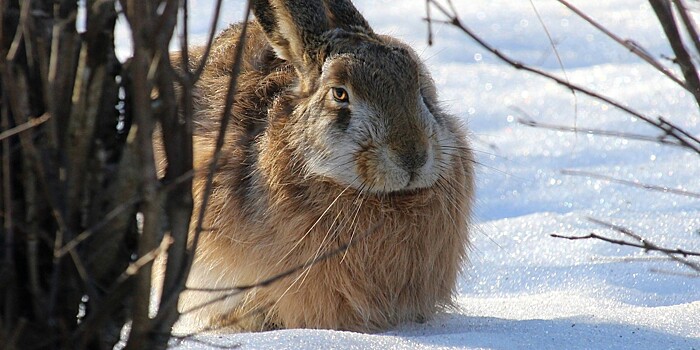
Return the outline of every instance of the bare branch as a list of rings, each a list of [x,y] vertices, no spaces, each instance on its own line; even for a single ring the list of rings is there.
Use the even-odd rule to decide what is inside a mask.
[[[123,283],[129,278],[136,275],[143,267],[152,262],[159,256],[165,253],[174,240],[170,235],[166,234],[160,243],[158,247],[140,257],[134,262],[129,264],[128,268],[124,271],[122,275],[117,279],[116,283]]]
[[[556,46],[555,42],[541,16],[533,0],[529,0],[530,4],[535,14],[547,37],[556,59],[560,69],[566,81],[569,82],[569,78],[558,50]],[[572,92],[574,94],[574,98],[576,98],[575,92],[573,89]],[[453,12],[456,13],[456,12],[453,8]]]
[[[684,76],[687,88],[695,98],[699,106],[700,104],[700,78],[691,57],[686,49],[684,45],[676,23],[670,1],[664,0],[649,0],[650,3],[665,33],[669,43],[676,56],[675,62],[679,65]]]
[[[592,25],[607,36],[618,43],[662,73],[679,85],[692,93],[690,87],[683,81],[677,77],[676,77],[674,73],[652,57],[652,56],[637,43],[629,39],[623,39],[613,33],[604,26],[596,21],[573,5],[565,0],[556,0],[560,3],[568,8],[578,16]]]
[[[616,231],[621,233],[636,240],[645,246],[644,250],[651,251],[649,250],[657,251],[661,252],[665,254],[670,258],[692,269],[697,272],[700,272],[700,264],[679,257],[675,254],[669,253],[664,251],[664,248],[661,248],[628,229],[624,227],[616,225],[593,218],[587,218],[592,222]]]
[[[6,130],[0,133],[0,141],[13,136],[17,134],[33,128],[38,126],[49,120],[51,117],[51,115],[46,113],[36,118],[31,118],[26,122],[22,124],[10,129],[6,129]]]
[[[560,172],[565,175],[580,176],[599,179],[607,181],[641,188],[648,190],[679,195],[694,198],[700,198],[700,193],[679,189],[670,188],[665,186],[661,186],[642,183],[636,180],[632,181],[610,177],[605,175],[584,171],[564,169]]]
[[[569,126],[543,123],[530,119],[518,118],[518,123],[526,126],[557,131],[585,134],[590,134],[600,136],[620,138],[638,141],[652,142],[670,146],[678,147],[686,149],[688,148],[684,145],[676,141],[667,140],[668,135],[665,133],[656,137],[645,135],[608,130],[587,128],[582,128]]]
[[[426,16],[424,19],[427,23],[428,36],[427,40],[429,46],[432,46],[433,42],[433,31],[432,26],[433,20],[431,14],[430,0],[426,0],[425,4],[426,6]]]
[[[16,344],[22,333],[26,328],[27,324],[27,320],[23,318],[21,318],[16,326],[12,333],[7,340],[6,346],[10,349],[15,349]]]
[[[595,233],[591,233],[583,236],[570,236],[554,234],[550,234],[551,237],[572,240],[577,240],[598,239],[610,243],[620,245],[644,249],[646,251],[657,251],[666,254],[680,255],[685,257],[690,256],[700,256],[700,252],[687,251],[679,248],[675,249],[671,249],[652,246],[645,244],[636,243],[622,240],[615,239],[599,235]]]
[[[210,25],[210,29],[204,51],[202,55],[199,63],[193,74],[193,81],[198,80],[201,75],[203,71],[209,56],[211,52],[213,41],[216,33],[222,5],[223,0],[217,0],[216,2],[214,14]],[[244,22],[248,22],[248,16],[246,13]]]
[[[82,232],[64,245],[58,247],[54,254],[58,257],[61,257],[73,250],[81,243],[92,236],[96,232],[97,232],[105,226],[112,220],[116,218],[126,210],[132,207],[142,199],[134,197],[130,200],[121,204],[106,214],[102,221]]]
[[[27,21],[29,20],[32,2],[33,1],[29,0],[21,4],[19,23],[16,29],[15,35],[9,49],[7,54],[6,59],[9,62],[15,61],[19,52],[20,48],[26,29],[28,25]]]
[[[683,0],[673,0],[673,4],[674,3],[680,15],[687,32],[696,50],[696,54],[700,56],[700,37],[697,29],[688,9],[684,4]]]
[[[668,133],[674,133],[676,132],[681,135],[681,144],[689,146],[696,145],[700,145],[700,139],[692,135],[688,132],[682,128],[681,128],[662,117],[659,117],[659,121],[663,129]],[[683,138],[682,137],[688,138],[687,140]]]
[[[644,256],[595,256],[590,259],[594,261],[607,262],[622,262],[626,263],[645,262],[662,262],[673,261],[666,256],[652,256],[646,255]]]

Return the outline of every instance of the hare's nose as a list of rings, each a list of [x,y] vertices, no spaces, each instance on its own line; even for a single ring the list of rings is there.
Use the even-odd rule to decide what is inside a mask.
[[[395,163],[407,172],[413,174],[424,165],[426,164],[428,157],[428,152],[429,144],[428,139],[424,134],[420,133],[409,134],[403,133],[397,133],[394,138],[390,141],[389,146]]]
[[[418,147],[412,147],[408,150],[404,150],[399,156],[400,162],[402,166],[407,172],[412,173],[423,166],[426,162],[427,158],[427,153],[425,150]]]

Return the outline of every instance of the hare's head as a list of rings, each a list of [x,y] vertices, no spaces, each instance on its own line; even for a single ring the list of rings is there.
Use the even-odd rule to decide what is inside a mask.
[[[293,65],[298,76],[293,109],[289,117],[295,131],[290,138],[304,162],[306,175],[329,178],[337,183],[378,193],[408,192],[432,186],[452,166],[452,154],[463,145],[462,136],[455,128],[450,116],[440,110],[433,82],[425,67],[411,48],[395,39],[375,34],[350,1],[344,0],[262,0],[255,1],[254,12],[275,52]]]

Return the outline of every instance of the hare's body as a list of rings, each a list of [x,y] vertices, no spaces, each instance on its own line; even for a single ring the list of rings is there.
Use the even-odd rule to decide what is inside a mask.
[[[186,311],[226,294],[192,290],[182,294],[179,310],[187,312],[177,326],[178,332],[227,326],[244,330],[301,327],[372,331],[384,329],[401,322],[423,320],[449,305],[468,241],[468,219],[473,189],[472,156],[466,144],[464,132],[455,119],[439,111],[431,80],[411,50],[390,38],[363,33],[349,39],[355,47],[360,38],[371,41],[361,49],[370,57],[394,50],[412,66],[405,68],[414,80],[406,82],[391,77],[393,65],[367,61],[352,69],[356,51],[328,53],[327,60],[316,65],[320,71],[310,81],[299,77],[304,67],[274,44],[276,35],[267,31],[272,24],[257,11],[261,24],[251,22],[231,121],[226,136],[192,272],[187,283],[189,288],[216,289],[255,284],[351,243],[348,249],[280,280],[190,312]],[[216,39],[205,73],[196,86],[194,152],[196,169],[206,169],[214,149],[240,25],[230,27]],[[410,99],[423,98],[418,107],[393,106],[388,94],[385,101],[351,79],[342,83],[326,76],[333,74],[365,74],[368,80],[386,73],[389,77],[370,82],[378,90],[405,89]],[[351,100],[328,100],[323,86],[327,80],[348,90]],[[198,171],[193,187],[196,203],[200,203],[207,173]],[[342,133],[357,133],[358,146],[343,138]],[[330,114],[331,122],[308,121],[309,116],[321,120]],[[340,90],[333,90],[333,96],[343,97]],[[326,136],[331,129],[340,136]],[[388,142],[386,150],[376,145]]]

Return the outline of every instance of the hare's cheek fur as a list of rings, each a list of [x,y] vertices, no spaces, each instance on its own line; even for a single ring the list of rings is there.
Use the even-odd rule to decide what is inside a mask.
[[[388,122],[391,111],[384,111],[357,100],[349,106],[350,114],[348,125],[342,128],[337,125],[339,109],[328,107],[307,112],[313,115],[303,120],[313,120],[312,126],[303,128],[307,135],[304,146],[297,148],[304,151],[299,155],[304,158],[308,175],[325,177],[343,185],[376,193],[387,193],[401,191],[411,191],[432,186],[438,179],[443,171],[451,166],[451,158],[443,150],[455,143],[454,137],[442,128],[420,98],[415,103],[419,104],[419,114],[413,116],[412,128],[404,129],[399,136]]]

